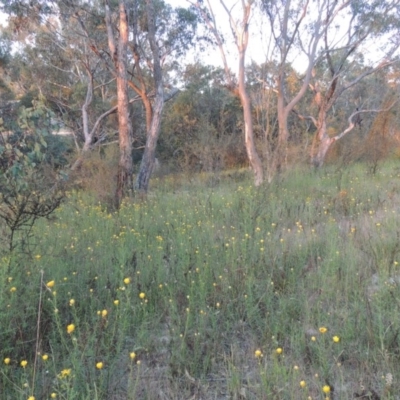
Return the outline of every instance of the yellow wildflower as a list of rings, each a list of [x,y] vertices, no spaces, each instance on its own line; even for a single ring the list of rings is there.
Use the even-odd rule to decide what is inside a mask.
[[[325,327],[320,327],[319,330],[320,333],[322,334],[326,333],[328,329]]]
[[[49,355],[46,354],[42,355],[42,359],[43,361],[47,361],[48,360],[48,356]]]
[[[130,357],[132,360],[136,358],[136,353],[135,352],[131,352],[130,355]]]
[[[301,388],[305,388],[306,387],[306,383],[303,379],[301,382],[300,380],[300,386]]]
[[[54,287],[55,283],[55,282],[56,281],[52,280],[48,282],[47,282],[46,286],[49,288],[50,288]]]
[[[255,357],[258,358],[262,357],[262,351],[259,349],[258,348],[255,352]]]
[[[69,324],[67,327],[67,333],[70,334],[75,330],[75,325],[73,324]]]
[[[141,292],[139,295],[140,299],[144,299],[146,297],[145,293]]]
[[[107,316],[108,312],[105,308],[104,310],[101,311],[101,316],[104,318]]]
[[[7,357],[7,358],[4,359],[4,364],[9,365],[11,361],[11,359]]]
[[[63,370],[62,370],[60,374],[58,376],[59,378],[63,378],[68,377],[71,373],[71,369],[65,369]]]
[[[279,348],[276,349],[276,353],[279,355],[282,354],[283,350],[283,349],[279,347]]]
[[[331,390],[329,385],[324,385],[322,389],[322,390],[325,394],[330,393]]]
[[[103,362],[99,362],[97,363],[96,364],[96,368],[98,369],[102,369],[104,365]]]
[[[21,367],[25,368],[27,366],[28,362],[26,360],[22,360],[20,364],[21,366]]]
[[[123,281],[126,285],[130,284],[131,281],[130,278],[127,277],[127,279],[126,277]]]
[[[333,338],[333,342],[338,343],[340,340],[341,339],[337,336],[333,336],[332,340]]]

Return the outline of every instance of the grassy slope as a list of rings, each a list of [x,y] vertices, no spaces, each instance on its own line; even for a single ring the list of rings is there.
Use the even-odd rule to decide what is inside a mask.
[[[375,176],[367,175],[366,168],[359,165],[343,171],[326,170],[317,173],[306,170],[293,171],[277,183],[255,190],[249,180],[226,175],[217,186],[214,179],[198,177],[192,184],[166,180],[158,183],[147,203],[126,203],[118,214],[108,212],[84,197],[72,195],[53,221],[37,224],[35,232],[36,245],[32,254],[16,256],[10,272],[4,266],[0,271],[0,357],[11,361],[0,366],[0,399],[24,400],[34,393],[36,400],[51,398],[52,393],[63,399],[308,399],[353,399],[355,394],[374,393],[381,399],[394,399],[399,392],[398,365],[400,354],[400,274],[399,175],[395,166],[388,165]],[[68,324],[74,324],[76,330],[67,334]],[[40,328],[40,341],[36,339],[38,317]],[[322,388],[330,385],[331,394],[324,394]],[[51,289],[45,284],[53,279],[56,283]],[[21,360],[29,361],[24,369],[20,364]]]

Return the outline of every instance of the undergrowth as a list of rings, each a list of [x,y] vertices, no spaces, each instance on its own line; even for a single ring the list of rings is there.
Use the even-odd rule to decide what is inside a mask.
[[[127,200],[118,212],[112,212],[83,193],[70,193],[67,202],[58,209],[53,220],[38,223],[34,228],[34,239],[29,252],[2,257],[0,272],[0,358],[0,398],[5,400],[72,399],[349,399],[357,398],[396,399],[400,389],[398,366],[400,359],[400,244],[398,171],[390,164],[371,177],[363,165],[355,165],[342,172],[327,168],[317,172],[298,168],[275,183],[257,189],[242,175],[221,175],[216,179],[200,175],[190,183],[174,177],[163,177],[146,201]]]

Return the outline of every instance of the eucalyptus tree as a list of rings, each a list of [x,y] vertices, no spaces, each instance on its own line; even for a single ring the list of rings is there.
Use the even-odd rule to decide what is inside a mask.
[[[132,87],[142,98],[146,111],[147,138],[143,155],[136,181],[135,188],[142,194],[147,192],[154,164],[156,147],[159,135],[164,102],[177,94],[178,90],[170,87],[164,90],[166,73],[176,61],[180,57],[194,44],[197,22],[196,16],[190,9],[180,8],[173,8],[161,0],[146,0],[145,12],[147,25],[144,27],[140,25],[140,7],[138,7],[136,17],[138,22],[133,33],[132,51],[134,63],[132,71],[132,82]],[[143,66],[141,66],[141,58],[146,62],[147,70],[153,81],[154,104],[149,103],[150,94],[144,80]],[[141,27],[141,36],[137,27]]]
[[[176,61],[193,43],[197,22],[194,14],[189,10],[182,8],[173,8],[162,0],[150,1],[137,0],[118,4],[125,9],[127,34],[122,43],[122,35],[126,29],[115,29],[116,13],[115,2],[106,1],[106,11],[105,15],[108,43],[108,49],[104,49],[91,35],[90,30],[85,27],[84,21],[77,15],[92,50],[99,58],[114,76],[117,80],[123,75],[127,75],[124,79],[125,91],[129,88],[131,92],[140,97],[145,110],[147,135],[143,159],[140,168],[135,187],[139,192],[147,192],[155,157],[155,152],[164,102],[178,92],[171,87],[164,91],[166,72]],[[125,171],[131,171],[123,176],[131,177],[132,165],[128,157],[129,151],[123,151],[120,146],[120,157],[126,152],[125,161],[119,160],[126,166]],[[117,190],[117,205],[124,194],[122,181]],[[132,140],[121,140],[120,132],[120,145],[132,149]],[[133,185],[130,181],[125,183],[129,191],[133,189]],[[123,48],[124,55],[114,52]],[[119,90],[118,101],[123,92]],[[114,46],[118,37],[119,45]],[[121,13],[118,21],[121,25]],[[129,102],[126,97],[124,104]]]
[[[74,43],[69,42],[58,46],[68,53],[81,51],[80,67],[85,79],[86,94],[83,98],[81,107],[83,136],[85,137],[84,151],[92,145],[94,135],[101,121],[113,112],[118,111],[118,134],[120,149],[120,154],[116,203],[118,207],[123,196],[133,189],[132,170],[132,147],[135,136],[131,126],[132,122],[129,112],[129,104],[140,98],[144,106],[146,116],[147,144],[145,150],[146,157],[139,175],[143,178],[143,168],[146,169],[146,178],[138,180],[136,186],[140,191],[147,191],[152,168],[162,112],[161,97],[162,92],[162,103],[173,96],[177,91],[171,88],[164,91],[164,79],[168,80],[167,71],[173,67],[177,60],[193,43],[197,23],[195,15],[188,9],[171,7],[162,0],[147,3],[143,0],[130,1],[102,0],[55,0],[39,2],[7,1],[5,10],[12,11],[16,6],[21,17],[27,15],[26,10],[39,5],[46,8],[46,13],[56,15],[61,28],[75,34],[76,38]],[[89,128],[88,110],[95,98],[94,93],[95,89],[104,91],[106,86],[108,91],[112,88],[116,91],[117,104],[101,112]],[[58,32],[51,40],[62,41],[63,35]],[[100,73],[103,78],[100,83],[97,78]]]
[[[311,82],[316,80],[314,74],[318,63],[324,59],[332,79],[326,92],[328,98],[321,105],[321,111],[326,113],[343,90],[336,90],[339,81],[351,68],[351,61],[356,54],[375,44],[377,39],[387,37],[382,42],[388,44],[386,51],[380,54],[378,62],[373,63],[364,76],[386,65],[394,54],[397,44],[398,0],[392,0],[384,2],[373,0],[352,1],[348,0],[298,0],[280,1],[262,0],[261,4],[270,26],[273,42],[269,57],[278,60],[279,66],[273,86],[277,94],[277,108],[279,128],[278,145],[276,154],[278,167],[285,161],[286,147],[290,134],[287,123],[290,113],[298,111],[297,107],[306,94]],[[290,96],[287,89],[288,81],[287,67],[288,63],[298,70],[298,77],[301,82],[297,92]],[[311,89],[315,92],[314,101],[321,100],[321,88],[312,84]],[[328,141],[324,139],[322,123],[322,113],[318,139],[326,145]],[[321,159],[317,161],[313,155],[313,161],[320,165]],[[349,85],[351,86],[360,81],[361,77]],[[349,61],[346,69],[344,65],[345,61]]]
[[[213,7],[210,0],[206,0],[206,6],[203,1],[197,0],[188,0],[198,11],[214,38],[220,52],[228,88],[233,93],[239,97],[242,106],[244,122],[245,145],[248,159],[251,167],[254,173],[254,182],[257,187],[263,182],[263,167],[255,145],[250,97],[246,88],[245,69],[245,63],[246,53],[249,43],[249,27],[253,8],[255,4],[254,0],[242,0],[238,12],[240,16],[238,19],[234,14],[234,6],[229,8],[224,0],[219,0],[225,12],[228,19],[238,56],[238,69],[236,77],[232,72],[228,64],[226,53],[226,45],[223,36],[218,27]]]
[[[274,156],[274,166],[278,171],[287,160],[287,146],[290,135],[288,127],[288,119],[290,114],[304,97],[307,91],[312,75],[312,71],[320,56],[321,44],[324,34],[337,20],[345,12],[351,1],[347,0],[262,0],[261,7],[267,17],[269,24],[272,40],[268,57],[278,62],[278,68],[275,75],[273,86],[277,96],[277,112],[279,131]],[[294,76],[288,74],[288,64],[298,70],[298,78],[301,82],[296,91],[290,94],[288,90],[289,80]]]
[[[314,166],[318,167],[323,165],[327,153],[332,144],[339,140],[353,130],[363,113],[376,113],[394,105],[397,100],[392,98],[392,102],[384,101],[385,106],[381,108],[383,95],[377,102],[372,93],[352,109],[348,118],[347,123],[339,133],[332,136],[328,135],[327,118],[329,113],[342,95],[359,84],[368,77],[388,69],[395,61],[399,55],[400,37],[400,1],[394,0],[385,2],[375,1],[352,3],[349,10],[350,14],[340,24],[341,35],[339,41],[337,37],[339,28],[326,30],[324,34],[322,59],[326,68],[314,70],[323,74],[313,76],[310,86],[314,96],[314,102],[317,108],[317,114],[309,116],[316,128],[316,132],[311,151],[311,161]],[[364,68],[357,68],[361,62]],[[377,90],[371,86],[370,91]],[[374,53],[369,52],[371,48]]]
[[[146,0],[147,22],[148,38],[152,54],[154,83],[155,89],[155,99],[150,122],[150,126],[148,126],[146,145],[136,182],[136,188],[142,193],[146,193],[148,189],[149,181],[153,169],[155,158],[155,151],[159,134],[162,114],[164,105],[164,94],[162,70],[160,52],[160,47],[156,38],[156,15],[153,0]]]
[[[80,166],[86,152],[105,140],[107,131],[102,126],[106,116],[117,110],[110,104],[115,91],[114,79],[99,61],[98,57],[91,52],[90,45],[75,14],[80,14],[77,3],[73,9],[70,1],[57,4],[53,2],[47,2],[52,8],[47,8],[40,18],[35,18],[21,27],[20,19],[26,20],[25,14],[30,7],[38,8],[38,4],[27,5],[15,1],[14,8],[4,9],[10,13],[8,30],[17,46],[12,61],[13,80],[23,89],[19,97],[24,95],[30,97],[40,94],[57,114],[61,116],[64,124],[68,126],[74,134],[76,146],[80,154],[71,168],[76,169]],[[106,42],[103,28],[104,22],[92,4],[90,13],[80,13],[96,40]],[[11,12],[15,9],[17,14]]]

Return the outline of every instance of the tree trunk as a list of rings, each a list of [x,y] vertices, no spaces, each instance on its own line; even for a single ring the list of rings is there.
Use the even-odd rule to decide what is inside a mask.
[[[153,56],[153,70],[156,93],[150,127],[148,131],[145,148],[136,182],[135,188],[142,194],[146,194],[148,190],[150,178],[153,170],[155,158],[155,151],[159,134],[162,114],[164,105],[164,94],[162,72],[158,45],[156,39],[155,14],[153,2],[152,0],[146,0],[148,25],[148,30],[149,40]]]
[[[240,56],[239,73],[239,87],[238,85],[240,100],[243,108],[243,112],[245,128],[245,144],[248,158],[251,166],[254,172],[254,178],[255,186],[261,185],[263,181],[263,170],[261,162],[255,147],[254,141],[253,124],[251,112],[251,106],[250,99],[247,92],[245,87],[244,72],[244,52],[241,52]]]
[[[153,108],[150,100],[146,93],[144,93],[142,97],[142,101],[144,105],[145,109],[146,121],[146,131],[149,132],[150,132],[152,124],[153,116]]]
[[[312,144],[311,151],[311,163],[316,167],[321,167],[325,161],[325,157],[331,145],[335,141],[328,137],[326,120],[327,112],[325,108],[325,104],[319,104],[319,109],[318,118],[315,123],[317,130],[314,137]]]
[[[284,99],[283,93],[278,89],[277,111],[278,117],[278,138],[274,154],[274,163],[273,168],[279,173],[282,169],[283,165],[286,164],[287,154],[287,149],[289,136],[288,125],[288,114]]]
[[[325,161],[326,156],[332,144],[336,141],[336,137],[329,137],[326,131],[326,121],[322,126],[318,128],[316,135],[314,138],[312,147],[311,160],[312,165],[317,168],[322,167]]]
[[[80,169],[83,162],[85,156],[91,148],[93,141],[93,133],[89,129],[89,118],[88,111],[89,107],[92,102],[93,98],[93,77],[92,73],[88,67],[87,70],[89,79],[86,96],[85,102],[82,106],[82,120],[84,140],[84,144],[81,150],[77,159],[74,163],[71,168],[72,172]]]
[[[263,171],[262,164],[257,152],[254,141],[254,137],[250,98],[249,97],[245,85],[245,55],[248,44],[249,36],[249,23],[252,6],[254,2],[251,0],[246,1],[242,0],[242,6],[243,16],[241,21],[236,21],[231,14],[232,9],[227,7],[224,0],[219,0],[227,14],[239,54],[238,86],[232,77],[231,71],[229,68],[225,54],[224,45],[224,41],[217,28],[212,7],[210,1],[207,2],[210,13],[204,11],[202,5],[203,1],[197,0],[195,3],[190,1],[191,4],[198,8],[207,25],[213,34],[217,42],[221,55],[229,90],[236,95],[238,94],[243,108],[243,112],[245,128],[245,146],[250,165],[254,172],[255,185],[258,186],[263,182]]]
[[[119,0],[119,37],[116,63],[117,71],[117,108],[119,135],[119,147],[120,153],[117,178],[117,185],[115,199],[116,207],[119,208],[122,199],[129,190],[133,189],[132,174],[132,129],[129,117],[129,104],[127,78],[127,49],[129,33],[128,26],[128,20],[124,0]]]

